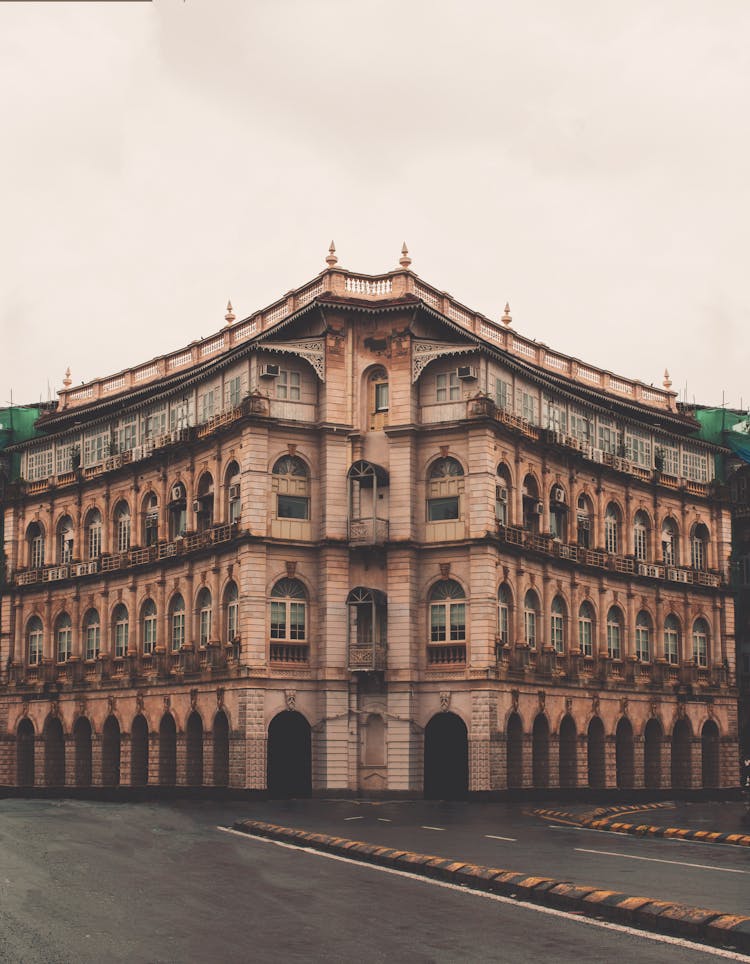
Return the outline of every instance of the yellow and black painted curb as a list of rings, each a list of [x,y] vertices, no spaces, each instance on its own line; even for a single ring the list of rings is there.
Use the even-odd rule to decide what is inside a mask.
[[[633,835],[683,839],[699,842],[714,843],[750,847],[750,834],[729,833],[652,825],[645,823],[638,824],[625,822],[617,818],[623,815],[655,809],[667,808],[670,804],[656,803],[627,807],[601,808],[588,814],[576,814],[565,811],[537,808],[532,811],[535,815],[548,819],[556,820],[594,829]]]
[[[252,835],[343,856],[355,860],[401,870],[424,877],[438,879],[476,890],[488,891],[519,900],[543,904],[593,917],[667,933],[717,946],[731,946],[743,952],[750,952],[750,918],[646,897],[633,896],[610,890],[464,862],[442,857],[411,852],[320,833],[314,833],[253,820],[241,820],[234,823],[232,829]]]

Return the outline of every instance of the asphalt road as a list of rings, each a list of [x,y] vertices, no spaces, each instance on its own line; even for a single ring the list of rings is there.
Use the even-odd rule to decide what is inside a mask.
[[[315,810],[326,811],[346,829],[366,821],[345,821],[346,815],[364,816],[356,805],[312,802],[300,805],[110,804],[77,801],[1,800],[0,805],[0,962],[116,962],[373,961],[451,961],[577,962],[620,960],[644,962],[705,962],[717,960],[713,951],[700,951],[600,926],[574,916],[558,915],[380,871],[220,831],[238,817],[256,816],[287,823],[294,809],[309,823]],[[374,808],[384,820],[390,808]],[[528,847],[517,852],[528,863]],[[447,831],[421,831],[437,836]],[[444,846],[426,848],[440,853]]]

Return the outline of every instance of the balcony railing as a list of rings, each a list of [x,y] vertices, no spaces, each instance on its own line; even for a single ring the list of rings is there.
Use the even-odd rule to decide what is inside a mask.
[[[349,672],[369,672],[384,671],[386,667],[386,648],[384,644],[375,645],[371,644],[364,645],[350,644],[349,649]]]
[[[351,519],[348,524],[349,534],[349,542],[354,545],[380,545],[388,541],[389,527],[388,520],[377,518],[369,518],[367,519]]]
[[[270,645],[270,659],[271,663],[307,664],[309,661],[309,646],[305,643],[292,643],[272,641]]]
[[[429,644],[427,648],[427,657],[428,667],[443,666],[464,666],[466,662],[466,644]]]

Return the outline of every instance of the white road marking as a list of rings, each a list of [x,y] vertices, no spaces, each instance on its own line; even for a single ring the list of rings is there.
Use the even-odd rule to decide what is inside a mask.
[[[377,818],[379,822],[392,822],[392,820],[388,818]]]
[[[512,838],[503,836],[489,834],[484,837],[491,839],[510,842],[517,842],[516,838]]]
[[[623,858],[683,866],[700,869],[704,869],[746,875],[750,875],[750,871],[742,870],[731,868],[669,860],[648,857],[637,855],[580,848],[574,848],[575,851],[592,854],[621,857]]]
[[[217,826],[217,830],[242,837],[246,840],[275,845],[283,848],[350,864],[366,870],[373,870],[418,881],[431,886],[435,886],[513,906],[517,909],[521,905],[530,911],[574,921],[580,924],[627,934],[647,940],[667,944],[734,961],[750,962],[750,957],[740,953],[663,934],[653,933],[628,926],[587,917],[538,904],[523,901],[484,891],[474,890],[444,881],[425,877],[405,871],[359,861],[338,855],[267,838],[259,837],[229,828]]]
[[[423,825],[420,829],[424,829],[436,831],[443,831],[446,829],[445,828]]]
[[[349,816],[351,817],[344,818],[346,822],[347,821],[361,820],[364,819],[364,816]]]

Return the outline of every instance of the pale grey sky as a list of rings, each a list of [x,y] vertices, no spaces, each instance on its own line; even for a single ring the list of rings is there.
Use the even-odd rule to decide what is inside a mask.
[[[396,0],[156,0],[152,3],[0,3],[0,93],[2,213],[0,235],[0,400],[33,401],[59,389],[67,364],[76,383],[146,360],[220,328],[228,296],[241,318],[317,274],[333,237],[343,266],[370,274],[394,268],[404,239],[420,276],[495,319],[508,298],[518,331],[595,364],[660,386],[667,365],[678,389],[707,403],[749,404],[750,303],[746,267],[749,228],[750,6],[744,2],[508,2]]]

